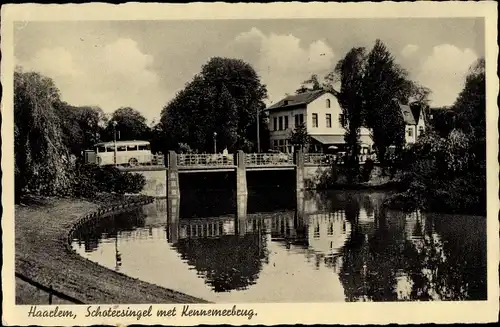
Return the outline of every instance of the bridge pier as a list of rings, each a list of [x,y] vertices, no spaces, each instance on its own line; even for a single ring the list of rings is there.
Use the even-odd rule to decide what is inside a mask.
[[[296,192],[303,192],[305,188],[304,185],[304,173],[305,167],[304,158],[304,154],[302,149],[301,149],[296,152],[295,153],[295,157],[294,159],[296,167],[295,166],[296,178]]]
[[[246,223],[247,215],[247,203],[248,199],[247,195],[238,195],[237,198],[237,207],[236,220],[237,224],[236,226],[237,232],[239,236],[245,236],[246,232],[246,227],[247,227]]]
[[[237,154],[236,180],[236,189],[237,197],[241,196],[245,196],[245,198],[248,194],[247,188],[246,169],[246,156],[244,152],[240,150],[239,150]]]
[[[180,194],[179,181],[179,173],[177,165],[177,154],[173,151],[169,151],[168,160],[167,188],[168,213],[168,217],[170,218],[173,223],[178,223],[179,219]]]

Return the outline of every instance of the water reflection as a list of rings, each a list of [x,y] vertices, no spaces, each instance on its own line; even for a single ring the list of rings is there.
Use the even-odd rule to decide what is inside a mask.
[[[186,212],[186,201],[159,200],[139,211],[109,218],[97,226],[84,228],[77,234],[73,246],[79,253],[105,266],[144,280],[217,302],[292,302],[325,301],[385,301],[486,299],[486,242],[485,217],[408,214],[383,210],[381,203],[387,194],[379,192],[310,192],[282,195],[288,203],[279,210],[268,201],[277,195],[251,193],[246,197],[226,196],[235,204],[212,208],[208,216],[196,211],[210,206],[210,197],[191,197],[193,202]],[[257,211],[260,202],[267,211]]]

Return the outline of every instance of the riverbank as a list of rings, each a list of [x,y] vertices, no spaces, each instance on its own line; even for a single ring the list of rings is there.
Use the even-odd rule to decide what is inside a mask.
[[[124,303],[207,303],[204,300],[138,280],[105,268],[82,257],[67,248],[67,239],[69,231],[82,217],[103,207],[108,207],[116,203],[117,197],[111,197],[95,202],[78,199],[49,198],[39,199],[26,205],[15,205],[15,242],[16,272],[46,286],[52,285],[54,290],[79,300],[84,303],[99,304]],[[16,304],[32,304],[31,299],[16,295]],[[22,294],[30,294],[24,291],[27,287],[20,283],[15,287]]]

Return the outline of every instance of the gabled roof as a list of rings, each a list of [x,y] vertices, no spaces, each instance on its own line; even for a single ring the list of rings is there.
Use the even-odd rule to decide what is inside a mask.
[[[316,90],[314,91],[309,91],[294,95],[290,95],[277,102],[266,109],[267,110],[273,110],[285,108],[292,107],[300,105],[306,105],[317,99],[319,97],[326,93],[332,93],[325,90]]]
[[[412,111],[410,107],[407,105],[398,104],[402,113],[404,121],[406,125],[416,125],[416,122]]]

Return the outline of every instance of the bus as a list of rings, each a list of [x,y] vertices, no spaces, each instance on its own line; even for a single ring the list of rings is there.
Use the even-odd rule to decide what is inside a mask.
[[[154,159],[151,150],[150,142],[146,141],[141,141],[134,140],[130,141],[102,142],[94,145],[94,149],[85,151],[85,162],[91,164],[96,164],[101,166],[108,165],[115,165],[115,144],[116,146],[116,165],[127,165],[134,166],[142,164],[150,164]]]

